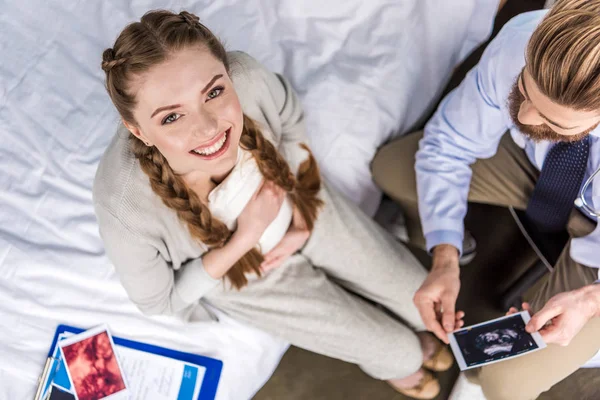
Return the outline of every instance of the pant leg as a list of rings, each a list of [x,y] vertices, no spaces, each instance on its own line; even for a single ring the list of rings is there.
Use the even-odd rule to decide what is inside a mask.
[[[535,185],[539,172],[529,161],[524,151],[515,144],[508,132],[501,140],[496,154],[491,158],[478,160],[471,166],[473,173],[468,198],[470,202],[507,206],[524,209]],[[425,242],[419,218],[415,168],[415,155],[418,149],[418,144],[423,135],[422,131],[408,135],[385,146],[379,150],[372,164],[373,178],[382,190],[401,205],[405,213],[407,229],[411,242],[420,247],[425,248]]]
[[[205,296],[204,300],[235,318],[282,338],[299,347],[324,355],[357,364],[367,373],[377,379],[401,378],[414,373],[422,365],[422,353],[418,339],[411,330],[381,310],[357,296],[350,293],[328,278],[324,271],[313,267],[305,256],[297,254],[288,259],[282,266],[269,272],[261,278],[251,279],[248,285],[240,290],[230,290],[223,286],[215,288]]]
[[[529,400],[534,399],[574,372],[598,352],[600,348],[600,318],[595,318],[588,322],[568,346],[549,345],[543,350],[514,359],[487,366],[472,372],[470,378],[480,384],[488,400]],[[597,269],[583,266],[570,258],[570,241],[563,251],[553,271],[546,282],[535,294],[531,302],[533,312],[539,311],[550,298],[559,293],[574,290],[594,282],[599,274]],[[567,228],[573,238],[588,235],[594,228],[594,224],[574,209]]]
[[[525,356],[495,364],[477,370],[469,371],[470,378],[481,384],[488,399],[533,399],[576,370],[597,352],[600,347],[600,318],[595,318],[586,325],[568,347],[550,345],[545,349]],[[524,209],[535,185],[539,172],[529,161],[524,151],[513,142],[507,133],[501,141],[496,155],[489,159],[479,160],[472,166],[473,174],[469,194],[469,201],[498,205],[510,205],[516,208]],[[372,167],[375,180],[386,193],[402,205],[406,213],[408,230],[412,242],[425,246],[418,215],[416,185],[414,169],[415,155],[422,132],[401,139],[382,148],[375,159]],[[534,310],[538,310],[555,294],[575,289],[596,281],[598,271],[573,262],[569,254],[570,246],[566,247],[547,283],[538,292],[531,303]],[[593,228],[593,223],[578,212],[574,210],[568,227],[572,237],[586,236]]]
[[[320,195],[326,204],[320,214],[310,238],[302,252],[315,266],[325,271],[327,275],[346,288],[386,307],[415,329],[424,330],[423,322],[413,302],[413,296],[426,278],[427,271],[404,245],[397,241],[393,237],[342,195],[325,183]]]
[[[562,253],[553,272],[548,279],[532,299],[530,303],[534,312],[540,310],[551,297],[562,292],[574,290],[586,285],[591,284],[598,279],[598,269],[588,267],[578,263],[571,259],[570,254],[570,240]],[[577,238],[586,236],[593,232],[597,225],[578,211],[574,209],[571,214],[567,227],[569,233],[571,238]]]

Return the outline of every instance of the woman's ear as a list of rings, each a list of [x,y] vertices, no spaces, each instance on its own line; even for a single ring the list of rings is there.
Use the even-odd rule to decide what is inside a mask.
[[[123,119],[123,123],[126,128],[135,136],[140,140],[147,146],[153,146],[153,145],[149,139],[145,137],[141,130],[134,124],[128,122],[124,120]]]

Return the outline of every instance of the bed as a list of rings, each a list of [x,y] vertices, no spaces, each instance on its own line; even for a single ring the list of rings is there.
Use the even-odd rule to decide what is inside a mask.
[[[91,203],[91,188],[97,164],[117,126],[118,118],[102,86],[101,51],[110,46],[123,26],[152,8],[186,9],[198,14],[225,42],[229,49],[245,50],[273,70],[285,74],[299,92],[305,106],[309,138],[327,179],[372,215],[379,203],[379,193],[370,179],[369,163],[376,149],[386,141],[411,129],[428,113],[455,65],[490,34],[498,0],[456,0],[452,5],[434,0],[303,0],[225,0],[184,1],[164,0],[62,1],[28,0],[20,2],[2,2],[0,9],[0,139],[0,376],[0,399],[31,399],[57,323],[86,327],[107,322],[115,335],[219,358],[225,362],[217,399],[249,399],[269,378],[287,347],[285,342],[220,315],[219,322],[187,323],[164,317],[146,318],[130,303],[104,253]]]

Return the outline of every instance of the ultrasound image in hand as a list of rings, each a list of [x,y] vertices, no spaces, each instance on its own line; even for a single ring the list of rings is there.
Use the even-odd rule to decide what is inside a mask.
[[[512,317],[504,319],[461,331],[454,332],[454,335],[463,355],[467,367],[475,366],[480,364],[498,360],[520,354],[529,351],[539,348],[530,334],[525,331],[525,324],[520,314],[517,314]]]

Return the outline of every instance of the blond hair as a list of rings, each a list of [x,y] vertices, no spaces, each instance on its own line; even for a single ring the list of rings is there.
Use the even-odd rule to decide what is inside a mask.
[[[124,120],[135,124],[133,115],[136,99],[129,87],[132,77],[144,73],[154,66],[165,61],[172,53],[191,46],[204,46],[229,70],[227,54],[222,44],[209,29],[200,23],[198,17],[186,11],[177,14],[167,11],[158,10],[146,13],[140,21],[128,25],[118,37],[113,47],[105,50],[103,56],[102,67],[106,74],[106,88],[113,103]],[[192,237],[212,248],[224,247],[232,234],[223,222],[212,216],[208,207],[201,200],[170,167],[166,159],[155,146],[149,147],[132,134],[130,148],[148,177],[154,193],[158,195],[166,206],[174,210],[182,221],[186,223]],[[300,166],[296,176],[292,174],[288,164],[271,142],[265,139],[257,125],[252,119],[244,115],[244,124],[239,146],[251,153],[265,179],[273,182],[284,189],[304,219],[309,230],[313,228],[322,201],[317,197],[321,182],[318,167],[308,148],[303,146],[310,156]],[[252,249],[229,269],[226,276],[233,286],[238,289],[247,284],[246,273],[261,274],[260,267],[263,257],[257,249]]]
[[[555,102],[575,110],[592,111],[600,110],[600,0],[559,0],[548,13],[534,32],[528,44],[526,55],[527,68],[541,92]]]

